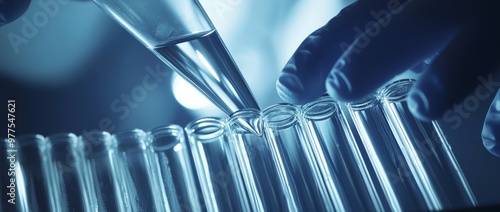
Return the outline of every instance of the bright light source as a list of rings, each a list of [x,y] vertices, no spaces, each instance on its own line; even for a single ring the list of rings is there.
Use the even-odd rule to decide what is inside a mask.
[[[174,74],[172,81],[172,87],[174,96],[177,101],[184,107],[189,109],[194,110],[205,108],[212,104],[205,96],[194,87],[185,80],[178,75],[179,74]]]

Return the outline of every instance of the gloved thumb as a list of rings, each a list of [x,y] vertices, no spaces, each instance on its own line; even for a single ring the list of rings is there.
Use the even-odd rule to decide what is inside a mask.
[[[0,0],[0,27],[13,21],[20,17],[25,13],[29,6],[31,2],[31,0]]]
[[[500,89],[496,95],[487,113],[483,127],[482,134],[483,145],[487,148],[486,149],[496,156],[500,158]]]

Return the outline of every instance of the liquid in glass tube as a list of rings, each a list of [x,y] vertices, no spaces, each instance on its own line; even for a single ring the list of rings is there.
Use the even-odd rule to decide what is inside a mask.
[[[192,84],[227,114],[229,115],[243,108],[252,108],[259,109],[258,105],[255,100],[238,68],[229,54],[216,30],[212,30],[187,36],[165,44],[154,47],[153,52],[168,65],[175,69],[178,73]]]
[[[258,105],[255,100],[240,72],[206,13],[198,0],[175,1],[152,1],[114,0],[94,0],[102,9],[148,48],[160,59],[198,89],[217,106],[229,116],[240,109],[251,108],[259,109]],[[247,128],[251,133],[261,131],[255,129]]]

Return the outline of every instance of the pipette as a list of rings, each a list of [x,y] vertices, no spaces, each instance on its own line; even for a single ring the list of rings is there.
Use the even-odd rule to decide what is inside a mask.
[[[99,6],[147,47],[160,59],[193,85],[228,115],[245,108],[251,108],[260,109],[238,68],[228,52],[214,26],[197,0],[146,0],[142,1],[132,0],[93,0]],[[259,123],[241,120],[241,126],[256,134],[260,134]]]

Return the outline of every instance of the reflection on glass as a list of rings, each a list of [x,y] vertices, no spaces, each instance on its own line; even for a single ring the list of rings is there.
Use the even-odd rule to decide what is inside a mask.
[[[19,197],[15,200],[19,211],[62,211],[60,200],[56,195],[57,189],[54,179],[55,168],[50,161],[51,156],[50,151],[46,138],[40,135],[27,135],[15,138],[15,145],[17,146],[16,159],[16,175],[15,179]]]
[[[227,122],[228,127],[231,135],[230,143],[231,147],[235,152],[241,170],[248,195],[250,199],[253,211],[295,211],[298,209],[293,195],[286,185],[280,181],[280,174],[276,167],[272,157],[272,153],[266,145],[266,140],[261,136],[257,136],[262,132],[255,132],[251,133],[241,126],[248,123],[253,125],[255,129],[261,129],[262,120],[260,111],[255,109],[244,109],[233,114]]]
[[[133,211],[162,211],[167,210],[167,207],[164,203],[161,195],[161,191],[158,187],[159,184],[158,179],[155,175],[157,171],[150,164],[151,157],[150,152],[146,151],[147,140],[147,136],[144,131],[137,129],[133,129],[131,130],[122,131],[113,135],[116,143],[116,151],[117,159],[115,164],[117,168],[115,170],[121,183],[126,187],[126,198],[129,202]]]
[[[87,190],[91,205],[92,211],[104,211],[108,212],[117,211],[130,211],[131,209],[130,201],[125,197],[126,191],[124,184],[117,178],[116,155],[115,144],[112,137],[108,132],[98,131],[93,131],[93,132],[80,137],[79,145],[77,145],[73,151],[81,153],[84,160],[83,164],[84,168],[83,173]]]
[[[202,187],[203,195],[208,211],[251,211],[249,200],[245,190],[244,183],[237,161],[235,153],[229,144],[229,138],[225,127],[225,123],[222,119],[214,118],[203,118],[194,121],[188,124],[185,129],[187,133],[199,180]]]
[[[294,105],[286,104],[277,104],[266,108],[263,112],[264,133],[268,147],[272,153],[274,163],[280,174],[280,178],[283,188],[288,188],[291,195],[290,200],[296,202],[296,206],[299,211],[331,211],[335,210],[340,211],[345,210],[343,202],[337,202],[339,196],[331,196],[324,183],[321,178],[321,174],[310,145],[304,135],[298,117],[298,110]]]
[[[407,162],[412,164],[412,174],[418,182],[418,187],[428,202],[434,202],[438,210],[457,208],[465,208],[475,206],[477,203],[473,194],[445,138],[436,121],[430,122],[423,122],[418,120],[410,113],[406,98],[415,80],[406,79],[397,81],[389,85],[382,90],[383,107],[393,133],[398,141],[398,143]]]
[[[348,108],[361,140],[362,149],[367,152],[370,167],[377,177],[377,186],[383,191],[383,195],[391,210],[396,211],[404,211],[413,210],[422,211],[435,210],[439,208],[436,202],[428,202],[418,188],[418,183],[411,171],[412,166],[405,159],[403,151],[399,146],[397,141],[391,131],[388,121],[385,119],[381,103],[377,95],[373,94],[360,101],[347,104]]]
[[[50,161],[56,169],[53,173],[54,187],[56,191],[55,195],[60,199],[60,206],[63,211],[72,211],[79,208],[91,211],[91,203],[87,194],[83,171],[84,171],[82,158],[80,152],[75,151],[75,147],[79,141],[77,135],[70,133],[63,133],[49,136],[47,139],[50,146],[51,155],[52,157]]]
[[[301,109],[301,115],[306,134],[310,141],[313,152],[321,172],[325,185],[331,196],[334,196],[338,202],[342,202],[347,210],[356,211],[380,211],[384,208],[374,185],[372,178],[376,179],[375,176],[371,176],[364,161],[358,146],[352,134],[346,119],[339,106],[332,98],[324,96],[317,100],[304,105]]]
[[[152,157],[151,164],[157,172],[162,193],[162,201],[169,207],[171,211],[205,211],[206,209],[202,198],[200,185],[194,173],[189,153],[185,139],[183,129],[177,125],[168,125],[155,128],[149,131],[149,139],[150,145],[149,150],[152,151]]]

